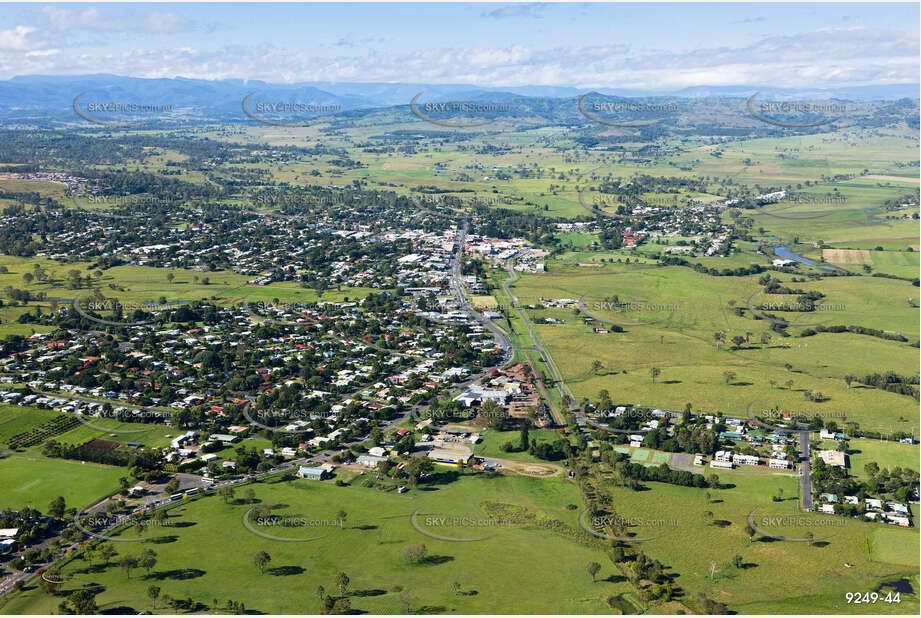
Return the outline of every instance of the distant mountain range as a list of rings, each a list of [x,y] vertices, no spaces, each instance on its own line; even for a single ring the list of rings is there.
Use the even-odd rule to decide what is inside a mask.
[[[20,76],[0,82],[0,117],[7,119],[52,119],[58,113],[63,122],[73,121],[73,100],[82,93],[86,93],[79,104],[118,102],[151,105],[169,105],[179,116],[223,118],[240,118],[242,98],[254,92],[254,100],[336,106],[342,111],[370,110],[407,105],[419,92],[423,102],[474,101],[499,101],[515,99],[571,99],[591,91],[616,97],[703,99],[708,98],[746,98],[760,91],[759,100],[819,100],[832,99],[856,102],[885,101],[919,98],[919,84],[865,86],[830,89],[788,89],[772,87],[702,86],[666,91],[607,88],[581,89],[569,87],[531,86],[494,88],[455,84],[311,82],[281,84],[242,79],[208,80],[180,78],[150,79],[98,74],[75,76]]]

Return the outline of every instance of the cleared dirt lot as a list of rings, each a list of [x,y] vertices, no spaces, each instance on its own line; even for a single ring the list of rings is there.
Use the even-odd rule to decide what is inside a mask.
[[[823,249],[822,254],[825,262],[837,264],[869,264],[872,263],[869,250],[833,249]]]

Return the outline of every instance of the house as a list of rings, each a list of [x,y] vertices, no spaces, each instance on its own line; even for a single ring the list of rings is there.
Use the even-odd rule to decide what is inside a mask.
[[[830,504],[823,504],[821,505],[820,506],[820,511],[827,514],[835,514],[834,505]]]
[[[714,468],[721,468],[732,469],[735,465],[730,461],[713,459],[710,463],[710,466]]]
[[[443,448],[434,448],[428,453],[428,457],[438,464],[461,468],[470,464],[473,454],[470,449],[463,447],[456,447],[451,449]]]
[[[737,453],[732,455],[732,459],[733,463],[741,465],[749,465],[756,466],[760,464],[760,459],[756,456]]]
[[[788,469],[789,465],[785,460],[781,459],[777,459],[771,458],[769,461],[769,468],[774,469]]]
[[[887,523],[904,527],[911,527],[911,522],[908,517],[896,516],[887,516]]]
[[[840,432],[833,432],[824,428],[820,430],[820,438],[823,440],[841,440],[845,439],[845,435]]]
[[[196,431],[189,431],[184,434],[175,438],[171,441],[171,445],[174,449],[178,449],[184,445],[188,443],[194,442],[198,439],[199,435]]]
[[[878,511],[882,511],[883,505],[882,500],[878,499],[867,498],[865,501],[868,509],[872,509]]]
[[[843,452],[835,450],[825,450],[817,452],[819,456],[826,465],[835,467],[844,468],[846,467],[846,462],[845,455]]]
[[[732,452],[725,450],[720,450],[715,453],[715,460],[722,462],[728,462],[732,461]]]
[[[321,481],[330,478],[331,474],[329,469],[325,467],[314,467],[300,466],[297,474],[299,478],[311,480],[319,480]]]
[[[896,512],[900,515],[905,515],[909,514],[909,509],[907,504],[900,503],[888,502],[887,505],[890,511]]]
[[[382,457],[386,455],[386,450],[382,447],[376,446],[368,449],[368,454],[375,457]]]
[[[296,456],[296,449],[295,449],[291,447],[285,447],[281,449],[281,452],[282,456],[288,457],[292,457]]]
[[[232,435],[226,434],[212,434],[209,436],[209,440],[222,442],[223,443],[234,443],[240,439],[239,436]]]
[[[11,539],[15,537],[19,532],[19,528],[6,528],[4,529],[0,529],[0,539]]]
[[[383,456],[365,455],[358,455],[357,462],[361,465],[366,468],[376,468],[380,462],[388,461],[388,458]]]

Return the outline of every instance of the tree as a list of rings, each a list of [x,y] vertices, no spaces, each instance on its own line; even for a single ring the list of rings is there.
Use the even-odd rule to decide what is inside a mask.
[[[247,503],[251,503],[255,502],[255,492],[252,488],[248,488],[245,492],[245,498]]]
[[[741,569],[743,564],[743,559],[741,555],[737,554],[733,556],[732,561],[733,566],[738,569]]]
[[[351,609],[350,600],[347,598],[340,598],[336,599],[334,603],[330,613],[340,615],[349,613]]]
[[[427,553],[427,548],[422,542],[417,544],[412,544],[405,546],[402,552],[402,556],[405,561],[410,563],[417,564],[423,560]]]
[[[400,600],[403,605],[405,609],[406,614],[412,613],[412,608],[413,604],[417,601],[416,595],[409,590],[403,589],[400,594]]]
[[[167,281],[171,284],[175,278],[175,276],[172,272],[168,272],[166,276]]]
[[[48,512],[51,516],[57,519],[63,518],[66,507],[64,497],[59,496],[54,498],[49,505]]]
[[[338,591],[340,595],[344,595],[349,586],[350,580],[348,576],[343,571],[337,574],[335,580],[335,584]]]
[[[264,573],[265,566],[271,561],[270,555],[264,551],[258,551],[254,556],[253,560],[255,565],[260,569],[260,574]]]
[[[723,375],[724,375],[725,380],[726,384],[731,384],[734,379],[735,379],[736,375],[736,373],[732,371],[725,371]]]
[[[654,384],[656,377],[658,377],[661,373],[661,369],[657,367],[652,367],[649,369],[649,373]]]
[[[96,549],[96,554],[103,562],[107,567],[109,562],[117,553],[114,547],[111,543],[101,543]]]
[[[157,564],[157,553],[151,549],[144,549],[138,558],[138,566],[145,569],[149,577],[150,570]]]
[[[138,562],[135,557],[127,556],[123,556],[119,562],[120,567],[127,575],[130,580],[130,571],[138,567]]]
[[[68,596],[68,600],[77,614],[84,615],[90,615],[97,613],[97,607],[95,601],[95,595],[89,589],[82,589],[72,593]]]
[[[337,510],[337,515],[336,517],[338,521],[340,526],[344,526],[344,523],[347,517],[347,512],[342,509]]]
[[[844,380],[848,389],[851,385],[854,380],[855,380],[855,376],[851,374],[848,374],[844,376]]]
[[[56,570],[48,570],[41,574],[38,584],[49,595],[55,595],[63,582],[62,583],[60,572]]]
[[[326,596],[325,588],[321,585],[319,585],[317,591],[318,598],[321,600]]]
[[[165,487],[165,492],[169,494],[175,493],[179,488],[179,484],[180,484],[178,479],[174,477],[169,481]]]
[[[603,364],[600,360],[596,359],[592,361],[591,368],[591,373],[597,375],[598,375],[603,368]]]
[[[755,529],[754,529],[750,523],[746,523],[744,530],[749,539],[749,541],[751,544],[756,533]]]
[[[715,561],[711,561],[710,566],[710,573],[711,581],[715,581],[715,575],[718,571],[717,567],[717,563]]]
[[[22,275],[22,278],[25,284],[28,285],[33,281],[34,277],[32,274],[27,272]]]
[[[592,578],[593,584],[596,580],[596,576],[601,569],[601,565],[597,562],[590,562],[587,567],[587,569]]]
[[[157,600],[159,596],[161,591],[160,587],[156,586],[157,585],[153,585],[148,588],[147,592],[147,596],[151,599],[153,604],[153,608],[156,609],[157,604]]]
[[[725,333],[721,331],[716,331],[713,335],[714,340],[716,344],[716,350],[719,351],[719,345],[725,341]]]
[[[235,491],[233,487],[228,485],[228,486],[221,487],[218,491],[218,495],[221,497],[225,504],[229,504],[230,502],[234,500],[235,495]]]

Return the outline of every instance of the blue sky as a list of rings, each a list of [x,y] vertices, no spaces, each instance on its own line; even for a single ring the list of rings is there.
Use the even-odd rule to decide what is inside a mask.
[[[0,4],[0,79],[26,74],[112,73],[139,77],[250,78],[280,82],[343,81],[465,83],[487,86],[551,85],[663,89],[700,85],[768,85],[782,87],[827,87],[918,82],[919,65],[919,4],[911,4],[600,4],[468,3],[446,4],[205,4]]]

